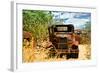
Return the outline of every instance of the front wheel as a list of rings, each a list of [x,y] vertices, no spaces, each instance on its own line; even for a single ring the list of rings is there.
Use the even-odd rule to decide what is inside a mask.
[[[72,45],[72,49],[70,51],[70,57],[73,58],[78,58],[79,56],[79,49],[78,45]]]
[[[67,53],[66,55],[66,59],[70,59],[71,58],[70,53]]]
[[[74,58],[77,59],[78,57],[78,53],[70,53],[70,58]]]
[[[77,59],[79,56],[79,47],[76,45],[72,45],[72,48],[68,50],[70,51],[66,54],[66,59],[68,59],[72,58]]]

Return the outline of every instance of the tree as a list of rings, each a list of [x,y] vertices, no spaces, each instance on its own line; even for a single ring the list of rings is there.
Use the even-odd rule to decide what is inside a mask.
[[[91,32],[91,22],[86,22],[85,26],[85,30],[88,30],[86,31]]]
[[[84,44],[90,44],[91,42],[91,22],[86,22],[84,25],[84,31],[83,29],[84,33],[82,35],[81,43]]]
[[[51,15],[49,11],[32,10],[23,10],[23,30],[26,31],[31,32],[37,41],[38,40],[41,39],[39,40],[43,39],[47,37],[48,30],[48,26],[52,20],[53,17],[52,14]]]

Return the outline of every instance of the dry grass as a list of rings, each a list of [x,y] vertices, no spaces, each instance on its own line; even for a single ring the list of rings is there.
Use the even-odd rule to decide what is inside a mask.
[[[63,61],[67,60],[65,56],[62,57],[64,58],[58,58],[56,53],[55,57],[49,57],[49,49],[51,48],[47,48],[47,49],[43,47],[39,47],[37,48],[33,46],[33,41],[30,42],[26,41],[28,42],[24,42],[23,49],[23,62],[29,62],[27,63],[32,62],[41,62],[48,61],[46,62],[53,61]],[[91,58],[91,49],[90,45],[84,44],[86,45],[79,45],[79,58],[77,60],[86,60]],[[70,60],[75,60],[77,59],[67,59]]]
[[[23,43],[24,45],[23,44],[22,55],[23,57],[22,61],[25,62],[33,62],[35,58],[33,46],[33,41],[29,42],[26,40],[25,39]]]

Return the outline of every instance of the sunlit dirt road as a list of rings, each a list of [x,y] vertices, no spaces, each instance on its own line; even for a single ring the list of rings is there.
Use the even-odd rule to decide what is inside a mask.
[[[91,49],[90,45],[79,45],[79,58],[77,59],[82,60],[90,59],[91,55]]]

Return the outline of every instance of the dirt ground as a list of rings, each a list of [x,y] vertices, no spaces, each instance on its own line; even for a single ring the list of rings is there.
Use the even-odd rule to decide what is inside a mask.
[[[79,45],[79,60],[83,60],[90,59],[91,55],[91,49],[90,45]]]

